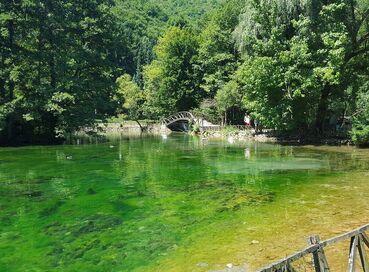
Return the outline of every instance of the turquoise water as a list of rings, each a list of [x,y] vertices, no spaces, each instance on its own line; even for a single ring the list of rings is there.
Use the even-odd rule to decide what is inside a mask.
[[[251,271],[304,246],[306,236],[313,233],[329,236],[369,221],[367,213],[369,190],[369,151],[346,148],[312,147],[297,147],[255,143],[229,143],[225,141],[202,141],[198,138],[185,135],[174,135],[167,137],[121,137],[105,143],[34,147],[0,148],[0,271],[206,271],[225,268],[227,263]]]

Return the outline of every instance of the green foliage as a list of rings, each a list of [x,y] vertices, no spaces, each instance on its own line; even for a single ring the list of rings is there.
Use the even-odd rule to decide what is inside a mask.
[[[143,112],[144,96],[143,92],[133,80],[132,82],[132,78],[129,74],[125,74],[117,79],[117,89],[116,93],[112,99],[119,105],[116,113],[125,113],[127,118],[130,120],[138,120],[143,117]]]
[[[308,127],[314,121],[317,102],[319,98],[319,88],[311,66],[310,56],[304,44],[296,42],[289,50],[283,51],[273,57],[254,57],[246,61],[239,69],[237,73],[237,78],[244,94],[243,101],[245,108],[254,113],[263,124],[269,127],[281,130],[295,130]]]
[[[234,134],[239,133],[239,128],[231,126],[227,126],[223,128],[221,132],[224,135],[230,135]]]
[[[218,0],[192,1],[179,1],[94,0],[78,2],[66,0],[60,1],[37,1],[33,0],[11,1],[4,0],[0,4],[0,136],[2,142],[28,141],[36,138],[48,141],[55,136],[61,136],[65,133],[93,123],[97,119],[103,120],[116,112],[114,108],[117,101],[111,98],[119,95],[119,89],[116,95],[115,79],[124,73],[130,74],[141,89],[144,85],[142,67],[151,63],[154,58],[153,48],[159,36],[172,24],[200,26],[199,22],[205,14],[217,5]],[[136,109],[141,102],[120,109],[128,112],[131,117],[140,115],[143,111]],[[187,82],[185,88],[194,85],[189,78],[183,80]],[[129,93],[124,94],[129,98],[136,99]],[[177,72],[181,71],[183,67],[177,67]],[[196,35],[188,34],[190,39]]]
[[[93,123],[96,118],[104,118],[106,114],[113,111],[109,102],[114,86],[115,76],[120,72],[119,59],[124,58],[126,46],[125,41],[118,38],[120,34],[116,24],[116,19],[111,11],[113,6],[110,1],[103,0],[82,2],[66,1],[6,1],[1,3],[0,8],[1,19],[0,24],[0,33],[2,42],[0,46],[1,55],[0,60],[0,108],[2,124],[2,136],[9,141],[26,141],[33,138],[48,139],[76,129],[81,126]]]
[[[356,145],[368,146],[369,144],[369,87],[369,81],[367,81],[363,88],[365,91],[361,92],[359,96],[357,102],[357,108],[358,110],[355,116],[354,115],[352,134],[352,139]]]
[[[324,1],[301,1],[249,0],[246,5],[245,11],[234,33],[238,46],[244,57],[244,62],[236,72],[235,77],[242,89],[245,107],[253,112],[267,126],[281,130],[293,131],[300,130],[305,131],[309,129],[323,133],[328,114],[339,114],[354,110],[355,106],[339,102],[349,98],[355,100],[358,83],[357,79],[365,75],[367,71],[360,70],[356,66],[368,66],[367,58],[359,58],[368,54],[368,48],[364,45],[368,38],[368,19],[366,15],[369,11],[368,7],[353,1],[332,1],[328,4]]]
[[[353,138],[358,144],[366,141],[367,114],[360,108],[367,107],[366,96],[369,77],[369,0],[305,0],[301,1],[257,0],[158,0],[139,1],[135,0],[42,1],[30,0],[13,1],[5,0],[0,3],[0,142],[23,141],[36,138],[49,140],[116,114],[122,114],[131,119],[156,119],[177,111],[195,109],[214,122],[236,123],[239,116],[248,111],[267,127],[284,131],[315,132],[323,134],[332,116],[345,117],[353,116]]]
[[[212,99],[209,98],[202,100],[198,108],[194,109],[193,112],[194,112],[196,116],[200,116],[206,120],[210,122],[215,124],[219,123],[220,119],[219,113],[215,99]]]
[[[198,32],[196,27],[170,27],[159,40],[155,49],[156,57],[150,65],[145,67],[144,75],[145,89],[148,99],[147,104],[153,115],[162,116],[176,111],[193,109],[200,106],[197,111],[213,121],[218,121],[223,112],[216,112],[215,108],[205,106],[206,102],[214,99],[218,91],[222,90],[226,86],[237,66],[238,54],[234,49],[234,41],[231,34],[238,22],[238,18],[242,5],[240,0],[223,1],[219,7],[209,15],[209,19],[206,23],[204,29]],[[200,105],[201,101],[205,102]]]
[[[220,6],[211,16],[207,24],[205,29],[201,32],[198,61],[198,69],[202,79],[201,87],[206,92],[208,96],[213,98],[218,90],[224,86],[236,68],[238,56],[237,52],[234,49],[234,41],[232,37],[232,33],[238,22],[238,18],[241,6],[241,0],[233,0],[231,1],[223,2]]]
[[[197,53],[198,43],[197,39],[190,29],[175,27],[170,27],[159,40],[155,48],[155,52],[157,57],[150,65],[146,66],[144,71],[145,87],[147,98],[147,106],[152,115],[157,116],[161,116],[178,111],[187,110],[198,105],[202,94],[198,90],[193,66],[195,57]]]
[[[369,125],[365,125],[361,124],[359,125],[354,127],[352,131],[352,139],[355,144],[359,146],[368,146],[369,144]]]
[[[166,30],[168,27],[175,26],[182,27],[187,26],[199,30],[201,30],[203,18],[215,8],[221,0],[149,0],[145,1],[129,0],[116,0],[116,6],[114,12],[118,18],[118,23],[128,42],[131,54],[127,56],[124,61],[127,67],[126,72],[132,75],[141,88],[143,85],[143,67],[151,63],[155,57],[153,49],[159,38]]]
[[[198,123],[194,123],[193,125],[192,123],[191,130],[193,133],[199,133],[200,131],[200,127]]]
[[[239,87],[236,81],[232,80],[233,81],[230,81],[221,88],[217,93],[215,99],[217,103],[217,107],[220,114],[225,114],[230,108],[235,107],[242,107],[242,97],[240,92],[239,91]]]

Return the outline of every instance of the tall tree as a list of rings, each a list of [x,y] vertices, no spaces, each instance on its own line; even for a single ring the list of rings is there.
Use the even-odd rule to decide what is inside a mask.
[[[242,6],[240,0],[231,0],[233,1],[222,2],[220,6],[212,13],[206,27],[202,32],[200,36],[199,55],[197,68],[202,78],[201,86],[208,96],[213,98],[218,90],[222,88],[229,80],[230,75],[232,75],[237,65],[238,53],[235,49],[235,42],[232,36],[234,29],[238,23],[238,20]]]
[[[125,115],[126,119],[136,121],[142,131],[143,129],[140,121],[144,116],[145,112],[144,107],[145,97],[143,91],[139,87],[132,79],[132,78],[129,74],[125,74],[117,79],[117,91],[113,98],[116,103],[118,104],[117,108],[117,112]]]
[[[154,116],[160,116],[177,111],[188,110],[197,106],[202,95],[198,87],[198,82],[195,76],[194,68],[194,64],[198,48],[198,40],[193,34],[191,30],[187,28],[170,27],[159,40],[155,48],[155,52],[157,57],[150,65],[145,68],[145,89],[147,93],[147,104]]]
[[[2,41],[8,41],[0,44],[3,53],[1,58],[0,87],[2,93],[0,109],[0,119],[2,123],[1,136],[9,140],[50,139],[65,132],[70,131],[92,122],[97,118],[102,118],[107,113],[112,112],[108,104],[113,89],[116,75],[121,73],[119,67],[124,56],[126,47],[123,37],[116,26],[116,19],[111,12],[113,2],[106,0],[100,0],[77,2],[67,0],[59,1],[42,1],[5,1],[0,4],[0,22]]]
[[[235,32],[240,49],[247,57],[244,66],[250,67],[264,59],[271,67],[269,71],[271,78],[275,78],[272,85],[266,84],[258,89],[261,93],[266,92],[264,96],[257,93],[254,87],[261,82],[261,78],[265,78],[262,70],[250,76],[251,70],[247,68],[244,75],[239,71],[240,77],[246,80],[244,91],[248,99],[247,103],[254,106],[254,110],[261,114],[266,122],[276,125],[280,129],[295,129],[299,127],[314,127],[319,133],[323,132],[325,122],[330,110],[335,110],[330,105],[338,105],[332,101],[343,101],[346,95],[346,90],[355,86],[355,76],[351,73],[360,71],[351,65],[361,61],[357,58],[366,54],[368,49],[365,44],[369,37],[367,33],[368,9],[367,0],[359,2],[346,0],[326,1],[322,0],[298,1],[250,0],[240,23]],[[270,115],[265,109],[274,104],[279,106],[279,114]]]

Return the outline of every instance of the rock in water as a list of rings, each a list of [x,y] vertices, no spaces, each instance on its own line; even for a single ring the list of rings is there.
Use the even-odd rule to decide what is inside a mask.
[[[93,188],[89,188],[87,191],[87,194],[92,195],[96,194],[96,192]]]
[[[206,263],[199,263],[195,266],[200,267],[208,267],[208,264]]]

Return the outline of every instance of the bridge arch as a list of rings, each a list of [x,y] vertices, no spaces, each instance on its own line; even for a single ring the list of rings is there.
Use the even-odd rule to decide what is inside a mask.
[[[197,122],[198,120],[193,113],[186,111],[182,111],[171,115],[168,117],[162,119],[161,121],[161,125],[162,127],[166,127],[170,129],[171,129],[172,126],[173,128],[175,123],[183,123],[192,124]],[[190,128],[183,126],[182,129],[178,129],[178,130],[183,131],[187,130]]]
[[[202,117],[197,116],[192,113],[188,111],[182,111],[177,113],[173,114],[166,118],[161,119],[160,123],[162,128],[167,128],[171,130],[178,131],[187,131],[191,128],[190,127],[191,124],[195,124],[199,127],[200,131],[204,131],[219,130],[221,126],[219,125],[213,124],[209,122]]]

